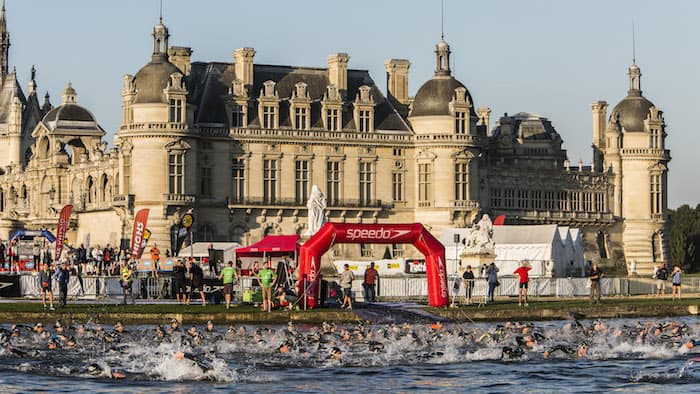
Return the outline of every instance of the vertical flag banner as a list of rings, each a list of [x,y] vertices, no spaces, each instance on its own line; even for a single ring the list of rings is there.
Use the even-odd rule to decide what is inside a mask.
[[[59,218],[57,225],[57,235],[55,249],[55,259],[57,262],[60,258],[64,244],[65,236],[69,223],[73,205],[68,204],[63,207],[60,213]]]
[[[131,240],[131,253],[132,259],[138,259],[140,256],[147,223],[148,217],[150,209],[145,208],[138,211],[135,217],[133,230]]]

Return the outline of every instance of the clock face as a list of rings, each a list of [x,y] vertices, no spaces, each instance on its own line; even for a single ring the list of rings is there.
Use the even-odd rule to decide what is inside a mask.
[[[193,222],[193,215],[188,213],[188,214],[183,215],[182,219],[181,220],[181,225],[186,228],[188,228],[192,226]]]

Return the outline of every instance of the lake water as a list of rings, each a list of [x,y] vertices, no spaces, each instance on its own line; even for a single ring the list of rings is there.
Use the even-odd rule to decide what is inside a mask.
[[[675,325],[668,320],[610,320],[603,322],[546,322],[500,327],[495,324],[447,324],[441,328],[425,324],[322,327],[251,326],[215,327],[213,332],[206,332],[201,325],[194,335],[187,335],[185,327],[159,335],[153,326],[127,327],[127,332],[118,334],[109,326],[104,333],[93,325],[64,329],[65,337],[75,337],[77,345],[71,348],[52,326],[49,334],[32,333],[28,327],[20,327],[18,336],[0,338],[5,344],[0,352],[0,392],[50,391],[55,392],[210,392],[307,393],[324,392],[495,392],[700,392],[700,364],[688,360],[700,356],[699,348],[687,349],[684,344],[693,339],[700,339],[700,327],[696,318],[683,318]],[[504,347],[523,349],[522,355],[502,357]],[[125,379],[110,379],[112,371],[125,374]],[[583,346],[588,350],[582,356],[571,352]],[[289,344],[290,353],[280,353],[279,346]],[[59,349],[47,349],[52,337]],[[554,352],[545,359],[544,352],[553,349],[566,349]]]

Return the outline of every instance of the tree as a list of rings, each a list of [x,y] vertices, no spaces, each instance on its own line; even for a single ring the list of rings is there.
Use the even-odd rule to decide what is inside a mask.
[[[675,210],[669,210],[669,215],[671,224],[671,228],[669,234],[669,243],[672,261],[675,264],[681,265],[685,271],[692,272],[700,271],[700,255],[697,253],[700,247],[700,204],[693,209],[688,205],[683,205]]]

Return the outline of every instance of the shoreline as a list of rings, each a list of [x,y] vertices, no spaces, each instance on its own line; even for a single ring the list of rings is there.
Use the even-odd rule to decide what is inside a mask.
[[[486,322],[570,320],[572,312],[585,315],[585,319],[650,318],[697,316],[700,308],[700,300],[694,298],[678,301],[647,299],[608,299],[597,305],[590,305],[587,301],[575,300],[533,301],[529,307],[519,307],[511,301],[500,301],[482,306],[461,306],[446,308],[436,308],[420,305],[381,303],[365,305],[358,303],[353,311],[330,308],[321,308],[304,311],[279,310],[268,313],[247,305],[236,306],[226,311],[223,305],[209,305],[203,308],[199,305],[183,306],[175,304],[140,304],[132,305],[98,304],[70,304],[67,308],[49,312],[43,309],[40,303],[20,301],[0,303],[0,324],[51,322],[58,320],[100,324],[113,324],[117,321],[134,324],[164,324],[174,318],[184,324],[201,324],[210,320],[217,324],[253,324],[270,325],[285,324],[290,321],[303,324],[319,324],[325,321],[343,323],[365,321],[382,323],[389,322],[401,313],[414,316],[415,320],[453,322]]]

